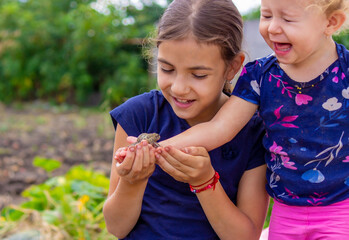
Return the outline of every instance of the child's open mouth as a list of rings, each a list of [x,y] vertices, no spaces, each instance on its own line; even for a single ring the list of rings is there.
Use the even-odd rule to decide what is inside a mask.
[[[174,98],[174,100],[175,104],[179,107],[185,108],[191,106],[194,101],[195,100],[190,100],[184,99]]]
[[[292,45],[288,43],[274,43],[275,49],[277,51],[284,52],[288,52],[292,47]]]

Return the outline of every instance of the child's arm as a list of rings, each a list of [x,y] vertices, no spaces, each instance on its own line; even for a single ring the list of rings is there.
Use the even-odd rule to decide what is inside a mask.
[[[229,99],[221,108],[211,121],[198,124],[178,135],[164,141],[159,144],[163,146],[170,145],[180,148],[191,146],[203,146],[209,151],[218,147],[228,142],[236,136],[239,131],[243,128],[252,117],[256,111],[258,106],[254,104],[235,96],[231,96]]]
[[[144,192],[149,178],[155,169],[155,165],[154,148],[147,144],[145,140],[142,143],[135,146],[130,147],[127,151],[122,163],[118,163],[116,159],[113,159],[111,170],[109,192],[108,197],[104,203],[103,212],[108,231],[119,238],[124,238],[132,230],[138,219],[140,214]],[[119,124],[116,128],[114,150],[114,154],[121,147],[126,146],[130,144],[126,141],[127,134]]]
[[[228,196],[219,181],[216,183],[215,188],[211,188],[196,194],[205,213],[211,225],[217,234],[221,239],[229,239],[233,236],[237,239],[258,239],[262,230],[263,224],[265,219],[268,202],[268,195],[265,189],[266,179],[265,177],[266,165],[264,165],[245,171],[239,183],[237,199],[237,204],[234,204]],[[178,181],[185,182],[195,186],[208,181],[213,175],[215,171],[211,163],[211,160],[207,150],[201,147],[188,147],[181,151],[173,147],[166,147],[158,154],[156,154],[158,164],[162,169]]]

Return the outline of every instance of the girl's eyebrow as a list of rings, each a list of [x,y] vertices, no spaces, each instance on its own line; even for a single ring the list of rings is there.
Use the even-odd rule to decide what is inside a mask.
[[[189,70],[213,70],[212,68],[200,65],[198,66],[190,67]],[[171,66],[175,66],[174,65],[163,59],[162,58],[158,58],[158,62],[160,62]]]
[[[165,60],[161,58],[156,59],[159,60],[157,61],[168,65],[169,65],[173,66],[174,65]]]

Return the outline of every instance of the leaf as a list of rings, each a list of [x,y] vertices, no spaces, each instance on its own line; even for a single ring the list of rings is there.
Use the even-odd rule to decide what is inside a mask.
[[[323,127],[336,127],[340,124],[338,123],[333,123],[335,124],[331,124],[323,125]]]
[[[325,167],[330,163],[331,163],[334,158],[334,156],[332,152],[331,151],[330,157],[327,161],[325,165]]]
[[[293,124],[289,123],[282,123],[281,125],[285,127],[292,128],[299,128],[299,127]]]
[[[287,116],[285,117],[280,121],[285,122],[291,122],[297,119],[298,117],[298,115],[294,115],[296,116]]]
[[[338,149],[336,151],[336,157],[337,157],[340,150],[342,149],[343,145],[342,141],[341,141],[344,134],[344,133],[343,131],[338,144]]]
[[[56,223],[60,218],[60,212],[56,210],[45,210],[42,212],[42,216],[43,220],[44,220],[49,223],[52,224]]]
[[[101,199],[105,198],[104,192],[105,194],[105,190],[104,188],[95,186],[87,182],[83,181],[74,180],[71,184],[71,187],[74,192],[80,196],[86,195],[94,199]]]
[[[274,113],[277,119],[279,119],[281,117],[280,112],[280,111],[283,106],[282,104],[281,106],[274,111]]]
[[[61,162],[57,160],[53,159],[49,159],[36,156],[33,161],[33,165],[37,167],[43,168],[45,171],[50,172],[54,170],[59,168],[61,166]]]
[[[290,92],[289,91],[287,92],[289,97],[292,98],[292,96]]]
[[[18,209],[12,208],[11,206],[9,207],[5,207],[2,211],[1,213],[7,217],[7,219],[8,219],[12,221],[18,221],[25,213]]]

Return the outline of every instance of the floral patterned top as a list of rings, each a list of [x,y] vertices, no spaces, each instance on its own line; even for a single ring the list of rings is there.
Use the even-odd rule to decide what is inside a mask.
[[[266,128],[266,134],[263,140],[264,147],[268,150],[265,159],[268,167],[267,172],[267,192],[278,201],[289,205],[308,206],[327,205],[347,199],[349,195],[349,65],[349,51],[342,45],[336,43],[337,51],[339,57],[326,71],[316,78],[306,83],[297,82],[291,79],[280,67],[275,56],[271,55],[248,63],[244,68],[232,94],[253,103],[259,105],[259,111]]]

